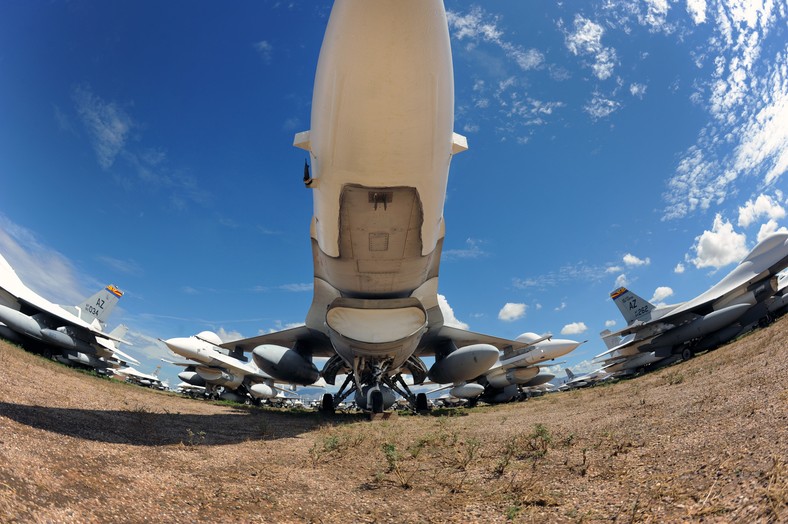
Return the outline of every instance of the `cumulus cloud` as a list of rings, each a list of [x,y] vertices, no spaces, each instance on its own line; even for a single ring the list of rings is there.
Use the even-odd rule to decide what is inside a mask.
[[[574,335],[584,333],[588,329],[586,325],[582,322],[575,322],[566,325],[562,328],[560,333],[563,335]]]
[[[523,318],[525,316],[527,307],[526,304],[520,303],[506,303],[501,309],[498,314],[499,320],[510,322]]]
[[[761,225],[757,237],[757,241],[760,242],[768,236],[778,232],[783,233],[788,232],[788,228],[784,227],[778,227],[776,220],[770,220],[766,223]]]
[[[739,214],[738,221],[738,225],[746,228],[761,218],[766,217],[772,221],[779,219],[784,218],[786,214],[785,210],[779,203],[779,199],[783,193],[778,192],[777,201],[768,195],[764,194],[759,195],[755,200],[749,199],[744,206],[738,208]]]
[[[650,264],[650,258],[641,259],[638,257],[630,253],[626,253],[623,258],[623,262],[630,267],[635,267],[642,266]]]
[[[617,61],[616,51],[611,47],[607,47],[602,44],[602,38],[604,34],[604,27],[578,14],[574,19],[572,31],[565,34],[565,43],[568,50],[577,56],[590,56],[592,60],[590,66],[595,76],[600,80],[605,80],[611,76]]]
[[[630,85],[629,90],[631,95],[641,99],[646,95],[647,86],[643,84],[638,83],[634,83]]]
[[[665,286],[657,287],[652,297],[649,301],[656,304],[663,302],[666,298],[673,295],[674,291],[669,287]]]
[[[604,324],[606,328],[610,328],[616,325],[617,324],[616,320],[606,320]]]
[[[614,286],[617,288],[620,287],[626,287],[628,284],[628,280],[626,276],[626,274],[621,274],[616,278]]]
[[[706,9],[707,7],[706,0],[688,0],[686,5],[687,11],[695,24],[703,24],[706,20]]]
[[[461,329],[470,329],[468,324],[457,319],[452,308],[447,301],[444,295],[438,293],[437,297],[439,306],[444,318],[444,325]]]
[[[748,253],[746,242],[746,235],[733,231],[733,225],[728,221],[723,219],[721,215],[716,214],[711,231],[706,230],[699,236],[695,238],[696,242],[691,249],[695,252],[696,256],[690,260],[697,268],[711,267],[717,269],[740,260]]]
[[[677,263],[677,264],[674,269],[674,273],[679,274],[681,274],[685,272],[685,267],[683,263]]]

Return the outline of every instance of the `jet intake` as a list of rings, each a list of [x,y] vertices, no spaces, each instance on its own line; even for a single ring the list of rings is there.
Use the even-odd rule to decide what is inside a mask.
[[[420,301],[412,297],[407,298],[371,300],[347,298],[336,298],[329,307],[326,316],[326,322],[332,344],[337,352],[347,362],[353,362],[355,356],[378,357],[394,355],[393,368],[399,367],[413,354],[427,326],[427,313]]]

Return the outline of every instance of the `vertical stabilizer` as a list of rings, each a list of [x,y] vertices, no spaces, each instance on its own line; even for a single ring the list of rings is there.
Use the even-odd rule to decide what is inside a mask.
[[[117,304],[123,292],[113,285],[108,286],[90,297],[87,298],[76,306],[78,316],[85,322],[91,323],[95,320],[104,325],[107,319]]]
[[[656,307],[646,300],[623,287],[622,287],[609,294],[625,319],[628,325],[636,321],[647,321],[651,319],[651,313]]]
[[[565,371],[567,376],[570,381],[574,379],[575,378],[575,374],[568,368],[565,368]]]

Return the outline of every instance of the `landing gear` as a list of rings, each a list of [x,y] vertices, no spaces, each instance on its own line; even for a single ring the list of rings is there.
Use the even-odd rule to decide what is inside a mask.
[[[687,361],[691,359],[694,355],[694,353],[691,348],[686,347],[688,348],[684,348],[681,354],[682,359],[683,361]]]
[[[424,413],[429,411],[429,405],[427,399],[426,393],[418,393],[416,396],[415,408],[417,413]]]
[[[322,398],[320,409],[321,412],[329,414],[333,414],[335,412],[333,395],[329,393],[325,393]]]
[[[376,389],[369,392],[369,406],[373,414],[374,413],[383,413],[384,409],[383,393],[378,389]]]

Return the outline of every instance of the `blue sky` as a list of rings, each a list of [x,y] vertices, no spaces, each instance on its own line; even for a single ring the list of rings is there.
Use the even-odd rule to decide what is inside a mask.
[[[590,369],[587,360],[604,350],[599,331],[624,325],[607,293],[623,283],[647,299],[669,303],[688,300],[717,282],[765,233],[786,227],[785,173],[788,166],[788,6],[786,2],[690,1],[499,2],[447,2],[455,72],[455,129],[468,137],[470,149],[453,160],[445,209],[447,229],[439,288],[456,321],[476,331],[512,338],[528,330],[588,341],[565,360],[581,369]],[[110,282],[127,292],[109,324],[127,323],[134,346],[127,349],[149,373],[168,352],[154,340],[212,329],[226,339],[302,324],[311,299],[312,266],[308,233],[312,202],[301,182],[304,153],[291,145],[293,134],[308,129],[314,72],[331,2],[34,2],[11,0],[0,4],[0,250],[31,288],[58,302],[73,303]],[[164,366],[160,374],[175,384],[177,369]]]

